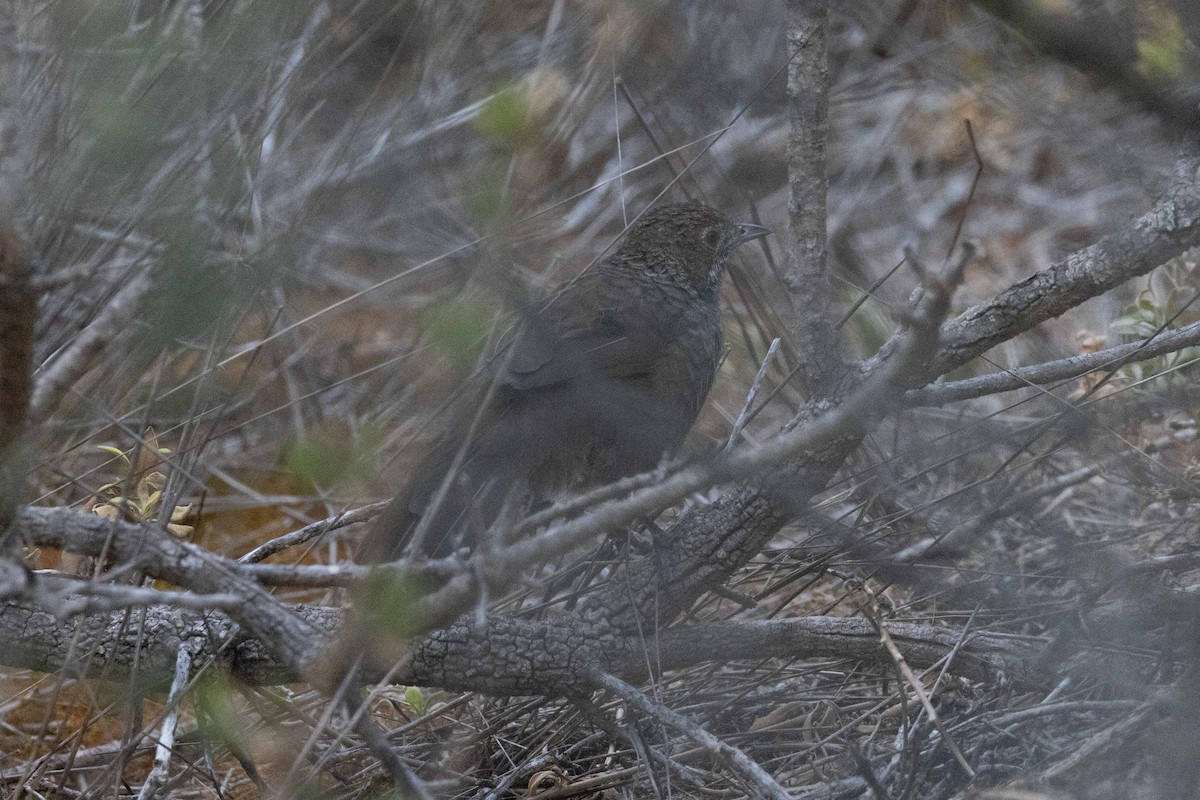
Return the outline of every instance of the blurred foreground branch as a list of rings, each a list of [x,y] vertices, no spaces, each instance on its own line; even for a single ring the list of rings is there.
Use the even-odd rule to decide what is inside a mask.
[[[1094,77],[1129,101],[1152,113],[1169,128],[1194,140],[1200,128],[1200,99],[1195,90],[1195,75],[1184,74],[1174,81],[1148,77],[1136,67],[1130,54],[1112,46],[1113,32],[1132,34],[1136,25],[1130,19],[1112,18],[1109,25],[1097,25],[1095,18],[1089,23],[1047,10],[1054,6],[1027,0],[974,0],[977,5],[1002,20],[1028,39],[1039,50]],[[1190,8],[1180,15],[1186,19],[1195,15]],[[1182,6],[1195,5],[1184,2]]]

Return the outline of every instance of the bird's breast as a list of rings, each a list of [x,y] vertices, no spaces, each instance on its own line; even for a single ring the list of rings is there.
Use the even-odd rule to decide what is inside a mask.
[[[703,405],[714,381],[723,341],[723,337],[718,314],[696,314],[689,314],[668,347],[669,354],[659,362],[659,371],[654,380],[655,390],[665,398],[669,398],[686,418],[684,433],[690,428]]]

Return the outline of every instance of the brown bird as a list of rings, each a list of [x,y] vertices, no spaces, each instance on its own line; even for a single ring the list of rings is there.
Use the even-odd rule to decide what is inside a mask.
[[[377,520],[356,557],[364,562],[398,559],[420,529],[419,550],[437,557],[474,543],[508,503],[517,502],[523,512],[569,490],[598,485],[651,469],[683,442],[713,383],[723,340],[718,297],[726,261],[736,246],[770,233],[759,225],[733,223],[720,212],[699,203],[684,203],[653,208],[631,227],[612,254],[526,314],[492,359],[492,389],[485,409],[469,408],[416,470],[407,488]]]

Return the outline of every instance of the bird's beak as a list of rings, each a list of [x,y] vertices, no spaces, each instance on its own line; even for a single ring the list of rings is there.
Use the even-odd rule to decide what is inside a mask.
[[[760,225],[745,223],[736,226],[736,234],[726,242],[725,249],[730,250],[746,242],[766,236],[772,233],[770,229]]]

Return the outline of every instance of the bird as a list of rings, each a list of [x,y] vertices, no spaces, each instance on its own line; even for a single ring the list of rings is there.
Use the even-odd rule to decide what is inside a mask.
[[[361,563],[391,561],[406,556],[442,557],[476,545],[505,507],[525,512],[574,491],[653,469],[680,446],[700,411],[714,381],[724,345],[719,300],[725,265],[737,246],[771,233],[759,224],[735,223],[719,210],[697,202],[654,206],[630,226],[609,255],[540,303],[526,302],[517,322],[496,349],[486,373],[492,385],[463,409],[412,475],[406,487],[376,519],[354,557]]]

